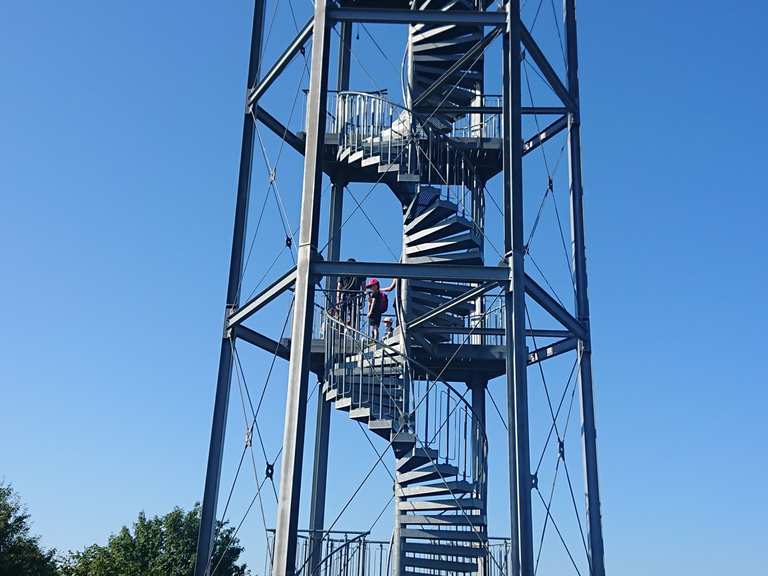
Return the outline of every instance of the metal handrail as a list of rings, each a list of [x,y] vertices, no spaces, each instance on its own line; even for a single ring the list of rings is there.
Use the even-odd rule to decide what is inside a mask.
[[[448,391],[453,393],[455,399],[463,405],[463,409],[467,414],[471,414],[475,422],[481,421],[472,406],[458,390],[445,380],[437,377],[430,368],[404,354],[401,350],[380,340],[373,340],[382,348],[390,351],[404,360],[403,364],[407,367],[412,364],[422,370],[431,380],[423,397],[412,400],[408,410],[401,410],[396,401],[394,404],[404,422],[408,422],[409,418],[416,416],[417,410],[428,397],[431,387],[438,382],[444,385]],[[483,427],[473,425],[473,430],[480,432],[481,445],[479,446],[480,454],[473,454],[482,458],[483,466],[487,456],[488,444],[487,435]],[[347,325],[325,312],[326,319],[344,329],[360,336],[368,340],[372,340],[366,335],[352,327]],[[446,408],[446,422],[442,423],[436,434],[441,431],[451,414],[455,412],[455,408],[449,412]],[[479,480],[482,491],[486,483],[485,472]],[[430,439],[428,433],[424,440],[428,445],[434,438]],[[413,430],[414,435],[418,438],[418,430]],[[428,411],[428,403],[425,409]],[[401,321],[401,332],[403,325]],[[440,450],[438,446],[438,455]],[[428,420],[428,412],[426,417]]]

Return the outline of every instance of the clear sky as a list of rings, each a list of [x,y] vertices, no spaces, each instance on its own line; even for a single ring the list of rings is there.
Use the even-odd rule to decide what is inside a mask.
[[[102,541],[142,510],[157,514],[201,499],[224,299],[240,138],[251,5],[248,1],[71,2],[43,0],[0,5],[0,295],[0,479],[13,483],[27,503],[43,543],[63,551]],[[763,34],[768,11],[763,2],[579,2],[584,155],[590,288],[607,564],[610,574],[767,574],[764,519],[768,513],[768,455],[765,436],[767,395],[763,326],[768,320],[764,297],[768,274],[764,252],[768,190],[764,180],[768,52]],[[343,255],[392,260],[389,249],[399,252],[398,210],[390,193],[379,189],[366,205],[386,243],[379,240],[359,213],[350,222]],[[351,424],[335,416],[332,496],[330,517],[375,457]],[[353,82],[367,91],[380,75],[397,75],[403,37],[372,28],[388,58],[384,61],[364,32]],[[271,263],[284,237],[274,196],[267,205],[265,228],[250,259],[251,287]],[[297,223],[299,161],[291,150],[282,151],[278,181],[290,227]],[[263,430],[271,459],[279,445],[284,367],[278,367],[269,390]],[[295,31],[284,0],[265,50],[270,61]],[[301,63],[267,103],[286,117],[300,77]],[[350,513],[348,528],[366,524],[385,502],[373,497]],[[242,353],[252,366],[251,388],[261,387],[268,358]],[[233,403],[228,456],[242,444],[242,420]],[[258,157],[253,206],[260,208],[266,193],[264,166]],[[277,337],[286,306],[262,318]],[[247,546],[264,532],[254,519],[242,532]],[[300,23],[307,19],[308,1],[293,0]],[[250,493],[244,488],[234,499],[240,513]],[[284,250],[273,273],[291,265]],[[231,480],[234,463],[227,459],[224,485]],[[260,555],[252,550],[249,559],[260,572]],[[344,455],[357,446],[360,460]],[[271,162],[280,153],[269,144]],[[497,473],[500,493],[506,479]]]

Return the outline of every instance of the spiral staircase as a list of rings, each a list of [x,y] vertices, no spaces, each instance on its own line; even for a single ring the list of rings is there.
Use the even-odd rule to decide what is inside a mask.
[[[435,347],[448,341],[451,328],[465,327],[479,306],[471,300],[434,316],[430,312],[472,289],[471,284],[430,280],[401,280],[397,305],[399,326],[394,335],[377,343],[328,312],[324,316],[326,377],[323,391],[326,400],[388,442],[395,456],[396,523],[391,556],[393,575],[460,575],[484,573],[488,543],[486,516],[486,467],[487,445],[483,426],[465,396],[416,359],[426,354],[441,360]],[[501,168],[501,151],[488,144],[488,127],[499,119],[466,113],[466,108],[482,102],[483,68],[481,58],[456,68],[455,64],[482,36],[483,30],[466,26],[418,24],[410,27],[409,100],[412,108],[400,107],[388,101],[385,94],[347,91],[337,94],[331,117],[335,142],[330,163],[351,182],[382,182],[389,186],[403,206],[403,263],[483,264],[482,226],[473,220],[483,183]],[[491,3],[484,0],[412,0],[410,8],[422,10],[483,10]],[[411,329],[408,324],[422,316],[430,316]],[[440,87],[432,87],[439,78],[446,80]]]

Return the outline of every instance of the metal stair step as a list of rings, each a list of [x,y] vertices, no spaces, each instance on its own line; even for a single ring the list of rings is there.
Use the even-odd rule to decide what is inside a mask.
[[[407,514],[400,514],[399,519],[400,525],[419,525],[452,526],[470,526],[475,527],[486,526],[486,517],[482,515],[449,514],[433,515]]]
[[[475,572],[478,567],[477,562],[464,562],[453,560],[444,560],[425,558],[406,557],[404,560],[404,566],[410,567],[453,572]]]
[[[469,542],[481,542],[485,540],[484,530],[467,530],[461,531],[457,530],[423,529],[400,529],[400,536],[404,538],[428,540],[448,541]]]
[[[416,65],[415,72],[420,76],[425,74],[436,78],[442,75],[446,71],[446,67],[432,66],[424,63]],[[482,70],[472,70],[466,71],[466,70],[461,73],[467,78],[471,78],[475,81],[482,77]]]
[[[379,414],[379,407],[386,413],[394,412],[395,408],[398,404],[397,399],[391,400],[385,396],[383,405],[380,406],[378,395],[376,395],[374,399],[370,399],[365,396],[360,398],[356,395],[349,395],[335,400],[335,409],[343,411],[348,411],[352,409],[363,408],[368,408],[373,409],[374,414]]]
[[[438,464],[431,464],[427,467],[422,468],[408,472],[397,474],[397,481],[402,487],[417,482],[425,482],[438,479],[447,479],[445,478],[458,475],[458,470],[454,465],[443,463]]]
[[[413,291],[410,296],[413,302],[416,302],[431,309],[437,308],[437,307],[450,302],[451,298],[445,298],[438,295]],[[474,302],[469,301],[455,305],[450,310],[451,313],[457,316],[466,316],[473,313],[474,309]]]
[[[445,312],[430,319],[425,325],[460,328],[464,327],[465,322],[461,316],[449,312]],[[413,302],[411,306],[411,310],[415,315],[420,316],[432,311],[432,307],[429,307]]]
[[[409,290],[424,292],[435,295],[439,294],[451,298],[462,295],[470,289],[469,284],[434,281],[432,280],[409,280]]]
[[[445,557],[483,558],[487,552],[483,547],[457,545],[433,544],[407,542],[402,545],[402,549],[404,553],[431,555]]]
[[[365,151],[363,150],[359,150],[352,153],[348,156],[347,160],[349,164],[353,164],[360,160],[364,157]]]
[[[473,493],[474,487],[471,483],[464,481],[449,481],[436,484],[409,486],[403,487],[400,495],[405,498],[424,497],[464,494]]]
[[[481,242],[479,235],[473,231],[469,231],[441,240],[419,243],[415,245],[406,245],[406,256],[413,257],[432,255],[444,255],[448,256],[452,253],[470,249],[479,249]]]
[[[392,417],[396,414],[396,410],[393,406],[380,412],[377,407],[358,407],[350,410],[349,415],[351,419],[361,422],[369,422],[373,418],[378,419]]]
[[[427,463],[437,460],[438,456],[438,451],[432,448],[416,447],[410,452],[397,461],[396,470],[401,473],[409,472]]]
[[[463,265],[480,265],[483,261],[479,249],[475,249],[449,255],[434,255],[409,257],[406,263],[423,264],[444,264],[448,265],[452,264]]]
[[[406,235],[406,244],[412,246],[427,242],[451,237],[463,232],[469,232],[474,231],[474,225],[470,220],[457,214],[454,214],[423,230]]]
[[[388,164],[378,164],[378,173],[382,174],[385,173],[399,173],[400,169],[399,164]]]
[[[452,498],[441,500],[406,500],[398,502],[398,509],[403,512],[462,510],[475,510],[484,511],[484,504],[480,499],[470,498]]]
[[[425,53],[436,54],[463,54],[483,36],[479,31],[466,34],[456,34],[456,36],[447,38],[430,40],[424,39],[419,42],[412,42],[412,49],[414,54],[421,54]],[[458,71],[456,75],[461,75]]]
[[[361,163],[361,166],[365,167],[377,164],[379,164],[381,160],[380,156],[376,155],[377,156],[373,156],[366,158],[364,158]]]
[[[368,428],[373,432],[388,441],[390,440],[393,428],[394,423],[392,419],[379,419],[375,420],[368,420]]]
[[[438,199],[431,204],[425,211],[404,224],[404,233],[406,236],[430,227],[449,216],[456,214],[458,209],[457,205],[444,199]]]
[[[416,443],[416,439],[415,435],[404,431],[394,432],[391,438],[391,445],[396,457],[400,458],[405,454],[412,450]]]

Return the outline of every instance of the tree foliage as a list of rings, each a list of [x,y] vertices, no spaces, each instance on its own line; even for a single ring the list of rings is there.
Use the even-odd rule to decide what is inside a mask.
[[[55,550],[44,551],[39,542],[39,537],[31,535],[29,515],[21,503],[19,498],[10,485],[0,484],[0,576],[54,576],[58,574],[55,558]]]
[[[148,517],[142,512],[130,531],[126,526],[110,537],[106,546],[92,545],[81,552],[71,553],[63,563],[61,570],[62,576],[190,576],[193,572],[198,531],[200,520],[200,507],[196,506],[188,513],[178,508],[163,516]],[[216,567],[215,576],[246,576],[249,572],[244,564],[237,564],[243,549],[234,534],[235,528],[220,523],[215,542],[211,570]]]

